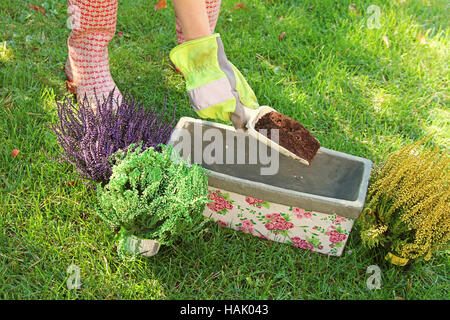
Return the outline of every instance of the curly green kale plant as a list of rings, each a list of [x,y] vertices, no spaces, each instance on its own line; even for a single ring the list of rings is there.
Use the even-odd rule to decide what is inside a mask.
[[[139,145],[135,149],[133,145],[125,152],[120,150],[113,155],[115,162],[112,175],[107,184],[98,184],[97,193],[99,206],[97,210],[98,214],[114,228],[122,227],[137,237],[156,240],[162,244],[169,245],[179,238],[194,238],[202,226],[204,220],[202,213],[206,203],[208,202],[207,193],[208,186],[206,173],[203,168],[197,165],[189,165],[180,158],[174,157],[172,146],[159,145],[161,152],[156,151],[153,147],[147,148],[144,152]]]

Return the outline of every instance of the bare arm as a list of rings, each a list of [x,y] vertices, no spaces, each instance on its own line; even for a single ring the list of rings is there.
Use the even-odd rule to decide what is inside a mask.
[[[175,10],[175,12],[181,24],[184,38],[187,41],[207,36],[211,34],[207,12],[205,2],[204,0],[172,0]]]

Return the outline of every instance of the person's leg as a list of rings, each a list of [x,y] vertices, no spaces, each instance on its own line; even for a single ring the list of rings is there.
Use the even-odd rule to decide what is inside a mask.
[[[214,34],[214,29],[217,21],[220,8],[220,0],[173,0],[175,10],[177,26],[177,36],[179,45],[172,49],[169,56],[176,69],[185,77],[187,93],[195,112],[202,118],[219,119],[232,122],[236,129],[245,131],[247,123],[253,113],[250,109],[257,109],[259,105],[253,91],[239,70],[230,63],[224,51],[224,47],[219,34]],[[190,45],[183,45],[183,41],[188,41]]]
[[[121,98],[120,92],[111,76],[109,67],[108,46],[116,31],[116,25],[118,0],[69,0],[67,5],[71,6],[72,29],[68,39],[68,57],[65,68],[68,81],[67,84],[69,90],[76,95],[78,101],[82,100],[86,97],[90,100],[94,98],[94,89],[99,99],[107,95],[115,88],[116,93],[115,98]]]
[[[214,31],[218,18],[220,10],[221,0],[173,0],[173,2],[175,9],[176,31],[178,44],[191,40],[212,34]]]

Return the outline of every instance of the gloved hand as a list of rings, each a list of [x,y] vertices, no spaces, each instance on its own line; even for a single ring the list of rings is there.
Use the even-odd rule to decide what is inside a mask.
[[[207,118],[220,119],[226,121],[231,121],[236,129],[246,130],[246,125],[251,113],[249,109],[255,109],[259,107],[256,97],[254,93],[243,76],[236,67],[229,62],[224,51],[224,48],[219,34],[214,34],[209,36],[200,38],[186,42],[172,49],[170,53],[170,59],[183,74],[186,81],[186,87],[190,100],[195,112],[202,118]]]

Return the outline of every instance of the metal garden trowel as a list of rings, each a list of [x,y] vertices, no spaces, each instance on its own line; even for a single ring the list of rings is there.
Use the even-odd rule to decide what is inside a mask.
[[[247,133],[255,138],[259,141],[269,146],[284,155],[294,159],[306,165],[310,165],[312,160],[316,154],[320,147],[320,143],[304,126],[292,119],[283,115],[274,109],[268,106],[262,106],[257,109],[252,109],[246,108],[245,111],[248,117],[247,126]],[[278,137],[272,135],[273,131],[270,129],[278,129]],[[278,140],[278,143],[274,142],[271,138]]]

